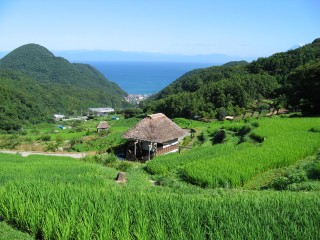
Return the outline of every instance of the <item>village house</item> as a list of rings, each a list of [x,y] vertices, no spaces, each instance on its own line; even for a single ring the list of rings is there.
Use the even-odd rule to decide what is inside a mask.
[[[110,113],[115,111],[113,110],[115,109],[106,107],[104,108],[89,108],[89,114],[92,114],[96,116],[106,116]]]
[[[177,125],[162,113],[159,113],[150,115],[143,119],[127,132],[122,137],[129,140],[127,144],[126,150],[126,154],[125,158],[129,160],[134,159],[150,160],[156,155],[160,155],[173,152],[177,152],[179,148],[179,141],[188,134],[186,130],[184,130]]]
[[[54,114],[53,117],[54,115],[54,120],[57,121],[61,120],[65,118],[65,116],[59,113],[60,114]]]
[[[97,132],[106,131],[108,131],[110,127],[107,122],[100,122],[96,128],[97,128]]]

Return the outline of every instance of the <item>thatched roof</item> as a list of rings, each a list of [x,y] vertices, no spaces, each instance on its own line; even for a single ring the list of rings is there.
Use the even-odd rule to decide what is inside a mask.
[[[182,137],[186,135],[186,131],[181,128],[172,121],[162,113],[159,113],[150,115],[143,119],[137,124],[127,132],[122,137],[129,140],[137,140],[148,141],[156,143],[161,143],[178,138]]]
[[[110,127],[107,122],[100,122],[98,126],[97,125],[97,129],[106,129],[110,128]]]

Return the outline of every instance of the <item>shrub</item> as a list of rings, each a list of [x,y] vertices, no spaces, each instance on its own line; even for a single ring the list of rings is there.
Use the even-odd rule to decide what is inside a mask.
[[[313,127],[309,130],[312,132],[316,132],[314,133],[319,132],[320,132],[320,127]]]
[[[271,187],[272,187],[277,190],[286,190],[289,184],[290,184],[290,180],[286,177],[283,176],[279,177],[275,179],[271,182]]]
[[[239,130],[238,135],[239,136],[243,136],[247,134],[251,131],[251,127],[249,125],[245,125]]]
[[[217,144],[222,143],[224,142],[226,137],[226,133],[225,130],[221,129],[216,131],[211,135],[213,136],[212,141],[213,144]]]
[[[117,157],[112,153],[106,153],[102,154],[97,154],[95,157],[96,162],[97,162],[105,166],[111,166],[117,162]]]
[[[13,149],[21,143],[21,140],[18,135],[14,134],[15,135],[12,135],[6,138],[2,141],[1,142],[0,147],[2,148]]]
[[[320,179],[320,162],[319,160],[317,161],[311,165],[309,169],[308,170],[308,176],[312,179]]]
[[[204,143],[207,139],[207,137],[203,131],[198,137],[198,140],[202,143]]]
[[[316,182],[302,182],[300,183],[294,183],[289,185],[287,189],[291,191],[319,191],[320,189],[320,185]]]
[[[265,138],[255,133],[251,133],[250,136],[251,139],[255,141],[260,143],[264,142]]]
[[[45,141],[46,142],[51,140],[51,136],[49,135],[44,135],[37,138],[37,140],[41,141]]]
[[[216,118],[221,121],[225,118],[227,114],[227,110],[224,108],[222,107],[218,109],[217,110]]]
[[[289,179],[290,183],[298,183],[303,182],[307,180],[308,180],[307,174],[306,171],[302,170],[297,170],[299,171],[295,171],[287,175],[288,179]]]
[[[254,122],[250,124],[254,127],[259,127],[259,123],[258,122]]]
[[[118,165],[116,167],[117,170],[122,171],[127,171],[130,167],[131,169],[131,164],[129,162],[125,161],[120,161]]]
[[[83,143],[83,140],[80,138],[75,138],[71,139],[69,143],[70,143],[70,147],[71,149],[74,145]]]
[[[57,149],[57,144],[52,142],[48,143],[47,143],[44,149],[46,152],[55,152]]]
[[[32,128],[31,133],[36,135],[40,133],[40,130],[38,129],[33,129]]]

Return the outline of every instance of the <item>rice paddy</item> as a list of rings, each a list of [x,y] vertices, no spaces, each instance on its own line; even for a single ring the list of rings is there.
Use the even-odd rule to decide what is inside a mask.
[[[183,178],[191,183],[206,187],[237,187],[241,186],[255,176],[267,170],[281,167],[288,166],[307,156],[314,154],[320,146],[320,133],[315,131],[311,131],[312,128],[320,125],[320,118],[277,118],[271,119],[263,118],[253,124],[259,126],[254,128],[250,134],[255,136],[259,136],[264,139],[262,143],[238,142],[231,141],[224,143],[199,147],[179,155],[169,155],[161,157],[149,162],[146,166],[151,173],[160,174],[164,174],[170,170],[179,168]],[[240,130],[244,125],[244,123],[226,123],[220,127],[229,130]]]
[[[310,239],[319,235],[320,213],[318,193],[297,193],[226,191],[217,191],[211,194],[204,192],[200,194],[179,194],[167,192],[142,182],[146,187],[140,188],[134,185],[120,185],[114,182],[115,170],[66,158],[32,156],[25,158],[18,156],[1,154],[0,187],[0,215],[11,224],[39,239],[198,239],[284,239],[293,237],[297,239]]]
[[[316,239],[320,234],[320,191],[297,192],[265,190],[251,191],[240,189],[243,184],[266,171],[294,164],[302,158],[314,154],[320,146],[320,132],[311,130],[320,126],[320,118],[276,119],[261,119],[257,122],[216,123],[193,125],[206,133],[205,141],[197,147],[179,154],[161,156],[147,163],[147,170],[158,175],[153,176],[144,171],[145,164],[133,163],[127,171],[128,182],[124,184],[114,182],[119,170],[95,164],[64,157],[33,156],[23,157],[16,155],[0,154],[0,219],[38,239],[198,239]],[[225,129],[228,135],[223,143],[212,144],[210,135],[219,128]],[[150,180],[157,178],[168,178],[173,175],[170,184],[154,185]],[[239,134],[244,125],[251,125],[251,130],[242,138]],[[262,143],[250,138],[251,133],[264,138]],[[184,124],[190,125],[186,120]]]

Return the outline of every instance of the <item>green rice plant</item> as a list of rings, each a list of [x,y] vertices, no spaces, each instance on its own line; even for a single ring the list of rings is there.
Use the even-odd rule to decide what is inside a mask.
[[[309,118],[289,119],[280,118],[276,119],[261,119],[259,123],[260,127],[254,130],[254,134],[261,136],[265,136],[264,142],[260,145],[255,146],[250,144],[244,145],[249,147],[238,148],[234,148],[234,151],[224,155],[216,156],[208,156],[204,158],[199,157],[197,161],[185,165],[183,172],[184,178],[195,184],[199,184],[206,187],[215,187],[228,185],[234,187],[241,186],[247,181],[258,174],[267,170],[287,166],[296,162],[302,158],[313,154],[320,145],[320,137],[319,133],[314,133],[307,130],[313,125],[320,122],[319,118]]]
[[[163,192],[161,187],[150,186],[146,189],[139,188],[143,177],[131,184],[129,179],[128,185],[119,185],[113,180],[116,175],[116,170],[89,163],[85,163],[74,159],[36,156],[25,158],[15,155],[0,154],[0,215],[9,223],[39,239],[196,239],[288,239],[292,238],[303,239],[313,239],[319,236],[320,213],[319,194],[311,192],[307,194],[286,192],[281,193],[269,191],[258,192],[238,191],[220,191],[215,194],[182,194]]]

